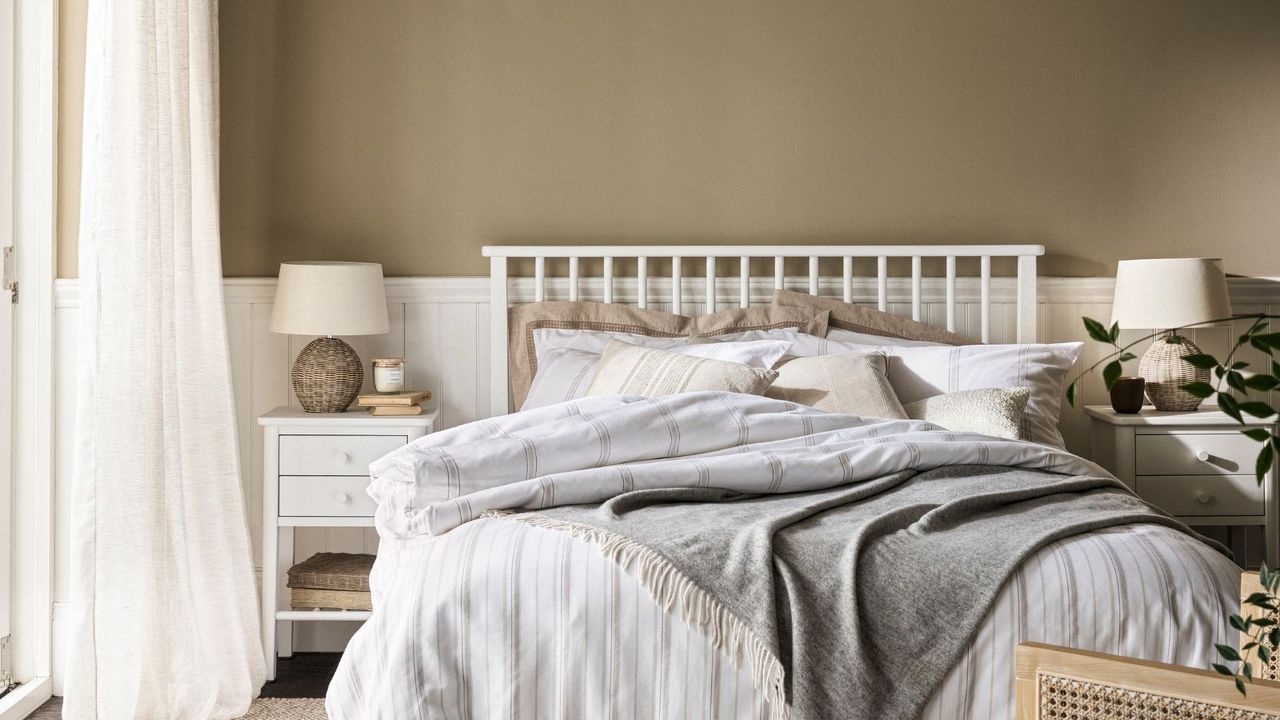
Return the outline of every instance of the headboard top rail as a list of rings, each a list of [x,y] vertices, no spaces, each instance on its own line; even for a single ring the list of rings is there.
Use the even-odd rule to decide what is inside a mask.
[[[790,258],[819,257],[827,258],[838,257],[982,257],[1042,256],[1046,252],[1043,245],[1026,244],[1022,245],[790,245],[784,246],[762,245],[678,245],[560,246],[483,246],[482,251],[483,257],[532,258],[559,258],[580,257],[593,258],[616,257],[627,258],[716,257],[720,258],[741,257],[771,257],[778,256]]]

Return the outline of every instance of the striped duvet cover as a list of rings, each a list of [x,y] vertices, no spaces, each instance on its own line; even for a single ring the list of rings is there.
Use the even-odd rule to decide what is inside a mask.
[[[442,534],[386,533],[372,580],[375,612],[350,644],[329,690],[327,708],[332,718],[768,718],[770,710],[749,669],[740,668],[680,618],[659,608],[636,579],[600,554],[596,547],[556,531],[484,517],[467,521]],[[1018,642],[1037,641],[1202,667],[1208,663],[1214,642],[1232,642],[1224,617],[1235,601],[1239,570],[1214,550],[1174,530],[1135,524],[1054,542],[1031,557],[1005,586],[968,649],[932,698],[925,718],[1010,718],[1013,712],[1013,650]],[[490,421],[487,431],[502,436],[522,420]],[[446,435],[418,450],[440,456],[450,440]]]

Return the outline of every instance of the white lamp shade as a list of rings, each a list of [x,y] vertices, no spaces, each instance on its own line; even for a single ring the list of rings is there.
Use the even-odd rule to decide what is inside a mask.
[[[271,332],[304,335],[362,335],[381,334],[389,331],[386,300],[381,264],[372,263],[308,261],[281,263],[270,325]]]
[[[1225,275],[1218,258],[1170,258],[1120,261],[1117,269],[1112,318],[1123,329],[1166,330],[1195,325],[1230,316],[1232,312]]]

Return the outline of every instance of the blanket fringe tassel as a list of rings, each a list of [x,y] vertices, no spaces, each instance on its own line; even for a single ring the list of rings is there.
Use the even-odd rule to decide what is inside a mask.
[[[775,654],[744,624],[711,595],[691,581],[661,554],[626,537],[585,524],[542,516],[535,513],[517,513],[501,510],[485,511],[484,516],[521,522],[535,527],[563,532],[596,546],[604,556],[625,570],[631,571],[663,610],[669,613],[677,607],[683,619],[711,641],[713,646],[739,667],[743,656],[747,657],[755,686],[764,692],[771,708],[770,720],[790,720],[792,710],[786,700],[783,667]]]

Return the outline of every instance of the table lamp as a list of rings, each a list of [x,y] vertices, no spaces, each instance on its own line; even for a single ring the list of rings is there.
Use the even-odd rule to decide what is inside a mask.
[[[345,411],[357,397],[363,382],[362,362],[352,347],[337,336],[382,334],[389,331],[386,300],[381,265],[376,263],[308,261],[281,263],[269,329],[276,333],[319,336],[302,350],[293,364],[291,375],[293,389],[303,410],[313,413]]]
[[[1183,361],[1185,356],[1201,353],[1200,349],[1177,330],[1231,317],[1231,308],[1225,276],[1218,258],[1171,258],[1120,261],[1117,268],[1112,319],[1122,329],[1145,329],[1169,332],[1164,336],[1155,340],[1140,359],[1139,374],[1145,378],[1146,395],[1158,411],[1193,411],[1200,405],[1201,399],[1183,390],[1181,386],[1194,381],[1209,382],[1209,371],[1198,369]]]

